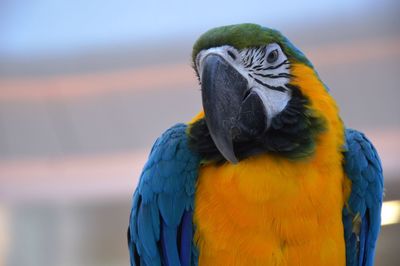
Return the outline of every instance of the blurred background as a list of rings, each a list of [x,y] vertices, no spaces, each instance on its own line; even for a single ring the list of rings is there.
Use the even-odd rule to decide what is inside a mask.
[[[77,0],[1,0],[0,5],[0,265],[21,266],[75,266],[128,265],[126,234],[132,192],[153,141],[170,125],[190,120],[201,108],[200,90],[190,63],[191,46],[198,36],[211,27],[244,22],[252,22],[279,29],[310,58],[341,107],[341,114],[347,126],[364,131],[375,144],[381,156],[385,172],[386,192],[382,232],[379,240],[376,260],[378,265],[398,265],[400,238],[400,161],[397,153],[400,149],[400,2],[395,0],[375,1],[371,0],[283,1],[249,1],[243,2],[204,0],[200,2],[177,1]]]

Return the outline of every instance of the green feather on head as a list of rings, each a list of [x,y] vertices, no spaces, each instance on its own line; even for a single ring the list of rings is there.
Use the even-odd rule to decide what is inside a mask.
[[[246,48],[264,46],[273,43],[278,43],[291,61],[305,64],[311,67],[313,67],[311,63],[300,50],[295,47],[289,40],[278,31],[273,29],[250,23],[246,23],[242,24],[238,24],[225,26],[214,28],[202,34],[193,46],[192,57],[193,62],[195,62],[196,57],[199,52],[206,49],[225,45],[229,45],[239,50]]]

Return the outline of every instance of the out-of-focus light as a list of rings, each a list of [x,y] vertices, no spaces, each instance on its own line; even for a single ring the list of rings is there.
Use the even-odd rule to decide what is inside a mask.
[[[400,223],[400,200],[396,200],[398,201],[391,201],[383,202],[381,214],[381,226],[393,224]]]
[[[5,265],[6,263],[6,257],[7,257],[10,244],[9,215],[8,209],[5,207],[0,205],[0,265]]]

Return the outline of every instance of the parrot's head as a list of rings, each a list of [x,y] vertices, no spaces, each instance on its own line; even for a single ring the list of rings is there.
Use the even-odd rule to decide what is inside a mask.
[[[326,129],[328,116],[337,115],[335,104],[307,58],[278,31],[253,24],[238,24],[211,29],[200,37],[194,45],[192,55],[193,65],[201,85],[204,115],[190,126],[190,144],[207,159],[213,161],[228,161],[235,164],[245,158],[262,153],[272,153],[296,159],[310,156],[314,151],[318,135]],[[325,111],[333,108],[333,114]],[[324,100],[324,104],[313,104]]]

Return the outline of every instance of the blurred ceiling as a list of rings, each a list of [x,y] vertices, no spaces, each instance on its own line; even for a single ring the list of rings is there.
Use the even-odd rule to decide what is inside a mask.
[[[253,22],[280,28],[284,25],[313,25],[316,21],[321,22],[346,18],[352,18],[363,15],[367,12],[381,13],[386,12],[396,5],[396,1],[385,1],[361,0],[347,1],[343,0],[311,1],[303,1],[300,6],[296,0],[273,1],[268,2],[257,0],[246,1],[246,5],[236,4],[231,1],[216,1],[206,0],[188,5],[187,1],[181,0],[164,2],[160,1],[144,1],[118,0],[110,2],[105,0],[67,1],[39,0],[28,2],[21,0],[5,0],[0,3],[1,32],[0,51],[0,57],[21,57],[76,53],[81,50],[89,50],[93,47],[100,47],[121,44],[127,44],[136,45],[145,43],[149,44],[167,39],[185,36],[192,38],[210,28],[218,25],[231,24],[242,22]]]

